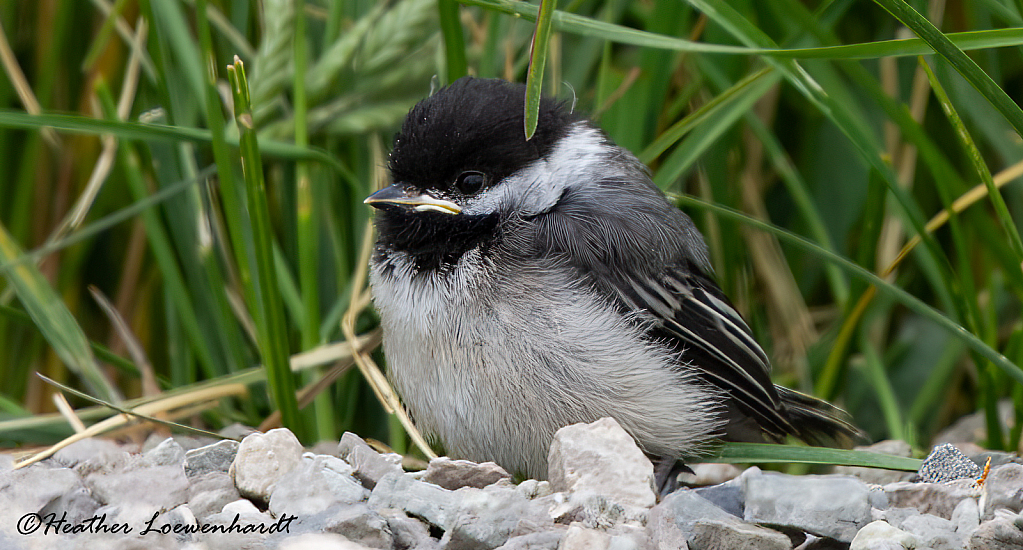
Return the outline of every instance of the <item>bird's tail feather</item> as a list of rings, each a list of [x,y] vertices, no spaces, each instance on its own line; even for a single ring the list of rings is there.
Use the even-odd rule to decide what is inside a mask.
[[[817,398],[780,386],[776,386],[780,398],[786,408],[791,424],[795,429],[795,436],[813,446],[825,446],[849,448],[854,445],[867,443],[869,439],[865,433],[851,423],[848,413],[837,407]]]

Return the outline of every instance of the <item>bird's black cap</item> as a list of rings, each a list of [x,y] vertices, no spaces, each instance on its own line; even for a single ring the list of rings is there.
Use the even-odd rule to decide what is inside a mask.
[[[395,181],[420,188],[445,192],[460,173],[471,169],[487,175],[488,184],[492,185],[529,163],[547,155],[572,121],[578,120],[562,102],[546,97],[541,100],[538,126],[532,139],[526,142],[524,134],[525,86],[500,80],[463,77],[420,102],[411,109],[395,139],[388,166]]]

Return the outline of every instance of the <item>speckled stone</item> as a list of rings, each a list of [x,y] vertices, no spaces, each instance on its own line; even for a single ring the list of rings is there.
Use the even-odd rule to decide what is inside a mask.
[[[946,443],[935,447],[924,461],[918,473],[922,482],[938,483],[968,479],[977,479],[983,474],[983,470],[952,444]]]

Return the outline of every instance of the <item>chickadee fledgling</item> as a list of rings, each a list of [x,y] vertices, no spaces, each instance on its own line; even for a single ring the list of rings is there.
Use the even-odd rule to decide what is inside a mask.
[[[566,425],[613,416],[660,465],[700,454],[716,438],[734,441],[773,441],[791,434],[815,445],[853,439],[859,434],[836,407],[771,383],[769,360],[734,307],[713,280],[706,244],[690,218],[669,202],[651,180],[645,166],[596,127],[551,98],[542,99],[536,133],[528,142],[523,135],[524,85],[464,77],[412,107],[395,139],[388,166],[395,182],[364,201],[380,210],[376,218],[379,236],[371,262],[373,297],[381,317],[389,376],[421,430],[438,438],[452,457],[495,462],[512,472],[540,479],[546,478],[548,447],[556,430]]]

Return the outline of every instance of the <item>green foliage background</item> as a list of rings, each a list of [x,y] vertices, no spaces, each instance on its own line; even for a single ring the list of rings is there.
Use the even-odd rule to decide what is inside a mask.
[[[50,443],[70,433],[34,370],[109,400],[243,382],[249,394],[220,400],[190,421],[216,428],[235,420],[257,425],[278,407],[285,422],[310,443],[352,430],[407,451],[408,438],[342,352],[292,377],[286,372],[288,357],[344,341],[342,318],[365,295],[360,275],[369,210],[361,200],[380,184],[389,139],[411,104],[463,73],[525,81],[537,4],[504,0],[393,0],[388,2],[311,0],[40,0],[0,5],[0,444]],[[894,437],[922,445],[961,415],[984,410],[987,446],[1017,449],[1023,416],[1021,295],[1023,252],[1016,222],[1023,204],[1020,188],[1023,64],[1023,2],[1016,0],[805,0],[661,0],[627,1],[562,0],[553,15],[543,88],[591,114],[614,139],[649,163],[657,183],[681,202],[709,239],[719,282],[743,312],[775,363],[775,381],[835,401],[876,439]],[[293,390],[341,373],[299,412]],[[370,307],[352,319],[353,333],[372,336],[377,321]],[[106,295],[128,328],[120,332],[88,288]],[[956,204],[956,214],[924,231],[926,221]],[[889,274],[886,270],[917,235],[923,238]],[[884,277],[875,296],[862,270]],[[131,354],[124,333],[134,334],[139,348]]]

